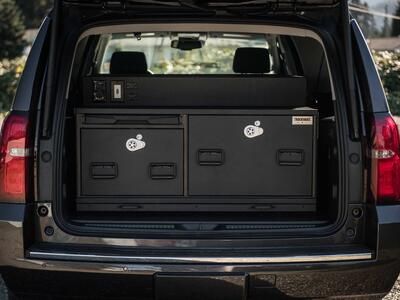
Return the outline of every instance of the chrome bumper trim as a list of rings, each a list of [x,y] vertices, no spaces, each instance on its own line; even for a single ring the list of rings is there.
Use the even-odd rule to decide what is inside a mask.
[[[175,263],[195,264],[199,263],[222,264],[257,264],[280,263],[310,263],[331,262],[350,261],[371,260],[373,256],[372,252],[356,253],[330,254],[319,254],[292,256],[274,256],[240,257],[180,257],[142,256],[130,256],[108,255],[88,254],[68,253],[52,252],[28,251],[28,257],[31,259],[52,260],[73,261],[100,262],[105,262],[140,263],[144,263],[159,264],[166,263],[170,264]]]

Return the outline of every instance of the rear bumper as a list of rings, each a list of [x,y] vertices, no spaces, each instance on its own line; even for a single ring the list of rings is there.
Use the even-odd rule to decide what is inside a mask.
[[[99,297],[128,297],[135,299],[154,299],[155,292],[161,284],[157,278],[183,276],[190,286],[205,286],[197,291],[202,294],[203,299],[208,299],[208,288],[223,298],[212,299],[226,299],[226,287],[232,278],[240,278],[246,297],[241,299],[264,299],[268,297],[282,297],[311,298],[346,296],[383,295],[389,292],[400,271],[400,207],[377,207],[378,241],[376,249],[354,248],[351,252],[344,249],[322,249],[316,252],[301,251],[290,255],[282,252],[269,255],[265,253],[228,256],[224,255],[178,256],[167,252],[150,255],[136,254],[123,255],[117,252],[108,253],[100,252],[94,254],[89,252],[72,250],[65,247],[51,248],[45,245],[41,247],[31,247],[27,252],[29,237],[34,235],[28,231],[30,221],[25,212],[31,208],[21,205],[0,205],[0,260],[0,270],[8,285],[14,292],[60,295],[68,297],[89,295]],[[173,289],[177,280],[168,285]],[[180,293],[186,297],[184,292]]]
[[[68,298],[80,296],[97,298],[104,297],[126,297],[130,299],[154,299],[154,293],[165,293],[159,291],[157,279],[165,276],[169,276],[188,281],[187,287],[201,297],[195,299],[231,299],[226,297],[228,284],[231,278],[239,279],[244,282],[246,297],[241,299],[271,299],[306,298],[325,298],[345,296],[385,295],[391,288],[399,273],[399,264],[395,261],[385,264],[375,263],[329,263],[325,264],[233,265],[211,265],[207,264],[195,265],[183,264],[160,265],[152,264],[131,265],[127,264],[47,261],[44,266],[39,263],[39,268],[33,267],[23,269],[19,268],[9,267],[2,269],[3,277],[12,291],[19,293],[66,296]],[[189,299],[187,290],[181,290],[178,285],[169,287],[177,292],[174,297],[169,299]],[[196,282],[192,279],[199,276],[203,282],[197,291],[194,287]],[[35,261],[27,261],[27,264],[35,264]],[[213,296],[217,294],[222,296],[219,298]]]

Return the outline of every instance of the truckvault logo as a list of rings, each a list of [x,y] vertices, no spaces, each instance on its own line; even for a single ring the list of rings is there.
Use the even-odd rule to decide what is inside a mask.
[[[257,120],[257,121],[254,122],[254,125],[247,125],[244,129],[244,135],[248,138],[253,138],[262,135],[264,131],[263,128],[260,127],[261,123],[261,122]]]
[[[313,125],[313,117],[311,116],[293,116],[292,119],[292,125]]]
[[[126,146],[127,150],[132,152],[140,150],[144,148],[145,148],[146,144],[142,139],[143,139],[143,135],[139,134],[135,137],[137,138],[131,138],[126,141]]]

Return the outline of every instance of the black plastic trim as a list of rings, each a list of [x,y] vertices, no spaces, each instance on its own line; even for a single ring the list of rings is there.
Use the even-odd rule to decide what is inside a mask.
[[[14,101],[12,108],[13,110],[24,111],[29,111],[31,108],[31,104],[35,89],[35,84],[41,85],[41,82],[37,83],[36,77],[39,75],[37,71],[41,69],[40,62],[41,58],[44,54],[44,50],[50,25],[50,20],[47,16],[43,22],[40,28],[37,36],[30,51],[24,70],[19,82]]]
[[[357,51],[357,55],[354,55],[356,64],[358,71],[359,80],[364,104],[366,112],[372,112],[376,113],[381,112],[389,112],[389,108],[383,86],[381,81],[372,56],[368,47],[368,46],[359,26],[355,20],[352,20],[350,24],[352,31],[354,46],[354,50]]]

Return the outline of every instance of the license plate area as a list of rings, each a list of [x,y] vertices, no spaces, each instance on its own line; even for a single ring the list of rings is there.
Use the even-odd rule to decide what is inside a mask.
[[[245,274],[230,275],[218,274],[195,274],[187,275],[160,273],[155,275],[155,299],[158,300],[202,300],[206,299],[213,300],[242,300],[246,299],[246,286],[247,278]]]

